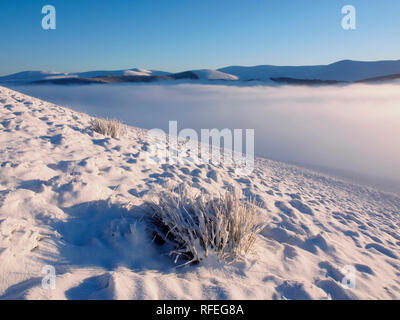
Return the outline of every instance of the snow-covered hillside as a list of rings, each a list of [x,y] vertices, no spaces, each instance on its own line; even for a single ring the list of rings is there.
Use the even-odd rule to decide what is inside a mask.
[[[392,61],[373,61],[369,62],[344,60],[327,65],[305,66],[278,66],[268,65],[252,66],[248,67],[244,66],[233,66],[217,69],[219,71],[237,76],[241,81],[252,80],[268,80],[272,77],[287,77],[297,79],[309,79],[345,81],[352,82],[377,77],[385,76],[389,75],[400,74],[400,60]]]
[[[0,298],[51,299],[306,299],[400,299],[400,197],[353,185],[301,168],[259,158],[251,176],[238,176],[230,165],[159,165],[148,163],[146,154],[149,146],[145,130],[129,127],[121,138],[112,139],[89,130],[90,116],[0,87]],[[197,188],[202,192],[215,194],[229,188],[235,188],[259,201],[266,226],[257,238],[254,248],[245,261],[227,265],[211,260],[177,269],[172,258],[165,255],[165,249],[151,241],[144,220],[143,200],[154,191],[177,183]],[[55,290],[41,288],[44,265],[54,265],[57,275]],[[355,289],[347,289],[342,286],[343,266],[355,267]]]
[[[141,76],[154,76],[167,75],[170,73],[162,71],[150,70],[149,70],[141,68],[131,68],[133,69],[123,70],[99,71],[91,71],[72,74],[74,76],[76,76],[80,78],[88,78],[102,76],[121,76],[125,75],[134,76],[132,75]]]
[[[238,77],[230,74],[219,71],[208,69],[203,69],[199,70],[195,70],[191,71],[193,72],[202,80],[228,80],[233,81],[238,80]]]

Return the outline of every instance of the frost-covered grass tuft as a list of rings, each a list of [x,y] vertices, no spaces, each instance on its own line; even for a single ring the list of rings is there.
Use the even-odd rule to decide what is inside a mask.
[[[123,132],[124,126],[120,121],[113,119],[92,118],[90,121],[90,128],[94,131],[101,134],[112,137],[113,138],[117,138],[121,136]]]
[[[248,201],[240,200],[239,194],[227,192],[216,198],[204,195],[196,196],[191,195],[188,190],[184,189],[176,193],[172,191],[163,191],[154,200],[147,203],[153,214],[151,220],[155,235],[160,240],[172,246],[171,255],[176,255],[176,260],[182,257],[190,262],[199,262],[211,253],[216,253],[219,259],[226,262],[231,262],[242,259],[254,243],[257,235],[263,227],[258,218],[258,208],[254,201]]]

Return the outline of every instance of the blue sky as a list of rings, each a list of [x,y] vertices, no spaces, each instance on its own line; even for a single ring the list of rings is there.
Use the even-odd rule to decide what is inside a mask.
[[[45,0],[0,0],[0,75],[27,70],[51,70],[65,72],[139,67],[169,71],[179,71],[198,68],[216,68],[232,65],[251,65],[268,64],[283,65],[324,64],[344,59],[367,60],[400,59],[400,0],[394,0],[232,0]],[[348,31],[341,29],[341,8],[349,3],[357,8],[357,30]],[[57,29],[44,31],[41,27],[41,8],[47,4],[54,5],[57,11]]]

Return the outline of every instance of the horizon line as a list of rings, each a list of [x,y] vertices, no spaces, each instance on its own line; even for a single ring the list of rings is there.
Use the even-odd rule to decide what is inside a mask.
[[[11,73],[4,74],[0,74],[0,77],[4,77],[21,73],[28,72],[42,72],[46,73],[69,74],[73,74],[89,72],[100,71],[108,72],[113,71],[126,71],[134,69],[141,69],[151,71],[157,71],[171,73],[171,74],[189,71],[206,70],[213,70],[217,71],[221,69],[232,67],[249,67],[247,68],[256,67],[266,66],[279,67],[306,67],[323,66],[327,66],[346,61],[353,62],[369,63],[374,62],[393,62],[400,61],[400,57],[399,59],[370,60],[363,60],[347,59],[335,60],[334,62],[323,64],[308,64],[300,65],[302,64],[288,65],[268,64],[246,65],[234,64],[214,69],[210,68],[201,68],[185,69],[182,71],[173,72],[164,70],[157,68],[152,68],[136,67],[128,68],[106,69],[101,68],[82,71],[67,72],[63,72],[52,70],[48,70],[42,69],[40,70],[36,69],[24,70]]]

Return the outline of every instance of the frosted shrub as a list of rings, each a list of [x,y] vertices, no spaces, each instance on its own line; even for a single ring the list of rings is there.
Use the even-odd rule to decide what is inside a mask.
[[[254,243],[257,235],[263,227],[259,222],[258,215],[258,208],[253,201],[241,201],[237,194],[228,192],[216,198],[209,196],[201,195],[196,197],[189,194],[188,190],[180,190],[177,194],[172,191],[164,191],[154,200],[147,203],[152,213],[151,221],[154,233],[164,242],[168,244],[173,248],[169,254],[176,255],[175,263],[180,256],[186,259],[188,263],[200,261],[209,255],[211,251],[217,254],[219,259],[228,262],[239,260],[246,254]]]
[[[90,122],[90,128],[94,131],[101,134],[112,137],[113,138],[117,138],[121,136],[123,131],[124,126],[123,125],[120,121],[113,119],[92,118]]]

